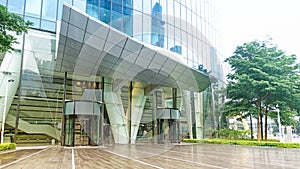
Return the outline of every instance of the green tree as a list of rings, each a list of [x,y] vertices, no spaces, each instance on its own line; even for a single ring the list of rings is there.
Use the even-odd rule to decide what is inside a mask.
[[[277,104],[281,108],[286,107],[290,108],[285,112],[292,112],[298,109],[297,104],[299,98],[297,95],[299,92],[299,66],[296,62],[296,55],[286,55],[284,51],[278,49],[276,45],[271,44],[269,40],[260,42],[258,41],[249,42],[237,47],[233,55],[224,61],[230,64],[233,73],[228,74],[227,78],[228,78],[227,96],[229,101],[242,102],[247,103],[247,105],[254,105],[257,112],[257,137],[259,141],[262,135],[261,128],[261,116],[263,112],[268,116],[269,109],[274,108]],[[265,139],[267,136],[267,129],[265,132]],[[286,113],[291,115],[294,113]],[[289,115],[287,118],[291,118]]]
[[[21,35],[23,32],[27,32],[28,28],[32,25],[32,23],[28,21],[24,21],[22,17],[8,12],[6,7],[0,5],[0,52],[4,52],[3,53],[8,51],[13,50],[12,45],[15,43],[17,43],[16,38],[11,34],[14,33],[17,35]]]

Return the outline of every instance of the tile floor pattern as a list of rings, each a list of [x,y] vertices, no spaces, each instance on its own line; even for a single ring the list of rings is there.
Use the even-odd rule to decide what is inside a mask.
[[[104,147],[75,147],[74,149],[62,147],[50,147],[38,150],[20,150],[8,153],[0,154],[0,168],[11,169],[99,169],[145,169],[156,168],[185,169],[183,168],[223,169],[227,168],[234,169],[255,168],[264,169],[275,169],[279,168],[294,169],[300,168],[300,149],[291,149],[243,146],[223,145],[201,144],[181,144],[177,145],[165,144],[137,144],[135,145],[116,145]]]

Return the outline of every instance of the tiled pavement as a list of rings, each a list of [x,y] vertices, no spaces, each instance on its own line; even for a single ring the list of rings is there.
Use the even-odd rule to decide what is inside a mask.
[[[116,145],[104,147],[77,147],[73,148],[59,147],[41,147],[42,149],[28,149],[19,150],[8,153],[0,154],[0,168],[17,169],[55,169],[53,168],[62,169],[95,169],[100,168],[107,169],[111,168],[124,169],[173,168],[202,168],[206,169],[213,168],[244,168],[274,169],[279,168],[295,169],[300,168],[300,149],[291,149],[241,146],[202,144],[181,144],[177,145],[167,144],[137,144],[135,145]]]

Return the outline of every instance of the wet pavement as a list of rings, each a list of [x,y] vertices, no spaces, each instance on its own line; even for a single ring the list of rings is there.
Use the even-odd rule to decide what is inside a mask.
[[[60,169],[92,169],[105,168],[132,169],[165,168],[179,169],[186,168],[223,169],[227,168],[234,169],[255,168],[266,169],[275,169],[279,168],[294,169],[300,168],[300,149],[287,149],[281,148],[259,147],[224,145],[202,144],[180,144],[176,145],[168,144],[136,144],[134,145],[117,145],[102,147],[77,147],[73,148],[65,147],[41,147],[41,149],[22,149],[7,153],[0,154],[0,168],[15,169],[33,169],[38,168],[47,169],[51,169],[55,168]]]

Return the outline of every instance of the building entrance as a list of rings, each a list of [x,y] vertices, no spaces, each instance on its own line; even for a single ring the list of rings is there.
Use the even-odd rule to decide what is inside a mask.
[[[101,103],[97,102],[77,101],[66,102],[65,120],[64,135],[65,133],[64,141],[63,145],[68,146],[90,146],[88,145],[95,146],[101,144],[101,137],[100,128],[101,124],[100,121],[100,117]]]
[[[169,142],[174,143],[179,143],[180,141],[179,133],[180,135],[179,128],[179,110],[174,108],[165,108],[163,109],[158,109],[157,114],[158,138],[158,142],[161,143],[165,143]]]

